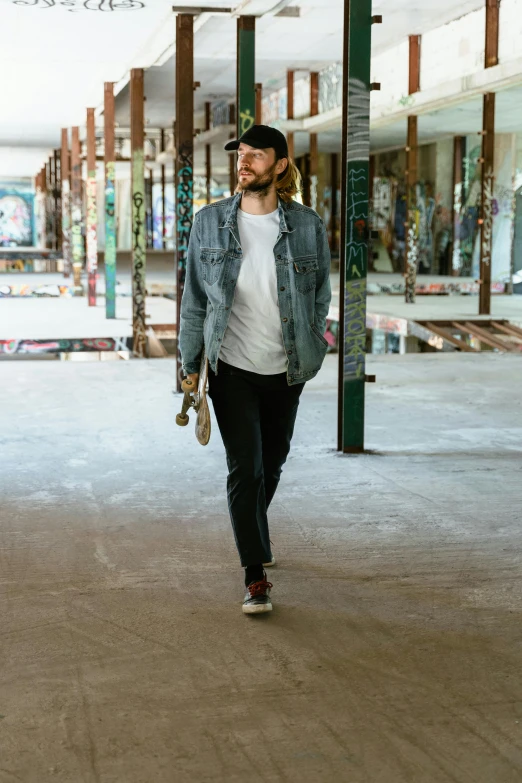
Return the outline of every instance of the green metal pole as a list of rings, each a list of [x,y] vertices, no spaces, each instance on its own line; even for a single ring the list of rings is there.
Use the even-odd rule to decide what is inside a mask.
[[[114,95],[113,82],[104,84],[104,131],[105,153],[105,252],[104,256],[105,266],[106,312],[106,319],[116,319],[116,234],[115,201],[114,122]]]
[[[238,137],[254,125],[256,113],[255,68],[255,16],[240,16],[237,21],[237,115]]]
[[[360,452],[364,451],[365,365],[366,341],[366,307],[369,227],[369,206],[370,76],[372,5],[371,0],[345,0],[344,11],[343,148],[343,253],[341,268],[341,291],[345,295],[340,297],[340,334],[344,335],[339,347],[339,414],[338,449],[346,453]]]

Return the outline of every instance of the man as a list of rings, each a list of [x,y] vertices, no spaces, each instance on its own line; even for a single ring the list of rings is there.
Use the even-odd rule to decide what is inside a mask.
[[[209,362],[209,392],[226,451],[229,472],[227,484],[229,510],[247,589],[243,610],[247,615],[271,611],[272,605],[265,567],[274,565],[266,513],[276,490],[289,451],[300,396],[306,381],[318,374],[328,346],[323,336],[330,302],[330,255],[324,223],[314,211],[292,200],[299,190],[299,173],[289,157],[285,136],[277,130],[263,125],[255,125],[237,140],[227,143],[225,150],[238,150],[238,185],[235,196],[206,206],[196,214],[190,238],[185,286],[181,305],[180,346],[184,371],[197,386],[200,358],[204,345]]]

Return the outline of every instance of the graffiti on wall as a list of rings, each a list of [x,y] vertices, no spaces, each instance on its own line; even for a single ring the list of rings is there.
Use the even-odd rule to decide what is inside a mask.
[[[133,353],[140,358],[147,357],[146,310],[146,281],[145,277],[146,267],[145,209],[144,184],[144,161],[143,150],[135,150],[133,154],[132,169],[132,226],[133,292]]]
[[[14,5],[29,7],[36,7],[43,9],[58,7],[62,7],[71,12],[76,12],[86,10],[91,11],[112,12],[119,11],[138,10],[145,7],[145,3],[140,0],[13,0]]]
[[[490,167],[484,176],[484,190],[482,210],[482,217],[481,254],[481,262],[486,266],[491,266],[493,224],[494,210],[493,187],[494,177],[492,169]]]
[[[344,363],[344,378],[363,380],[365,372],[366,315],[366,279],[347,281],[345,289],[345,321],[344,326],[345,340]]]
[[[0,340],[0,355],[61,353],[76,352],[129,351],[130,338],[115,338],[75,339],[41,340]]]
[[[193,219],[193,150],[190,144],[180,146],[176,170],[176,230],[177,238],[176,242],[177,252],[177,323],[180,324],[180,310],[186,274],[189,242]],[[178,373],[178,389],[181,389],[182,359],[178,348],[178,357],[177,361]]]
[[[72,268],[71,245],[71,216],[70,212],[71,208],[70,187],[69,182],[67,179],[62,182],[62,250],[64,266],[64,276],[69,278]]]
[[[14,188],[10,189],[0,189],[0,247],[16,247],[33,246],[33,225],[34,197],[32,193],[24,193]]]
[[[408,218],[406,250],[405,299],[406,303],[415,303],[416,299],[416,280],[418,265],[418,227],[416,210],[411,208],[408,212]]]

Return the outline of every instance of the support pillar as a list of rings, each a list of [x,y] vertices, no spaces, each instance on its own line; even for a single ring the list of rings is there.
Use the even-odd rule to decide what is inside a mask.
[[[287,120],[294,120],[294,80],[295,74],[293,70],[287,70]],[[295,160],[295,137],[293,132],[287,132],[287,141],[290,160]]]
[[[73,273],[73,287],[75,295],[82,295],[83,291],[81,281],[81,275],[84,259],[84,249],[82,231],[82,175],[81,148],[79,134],[79,128],[76,126],[72,128],[71,149],[71,238]]]
[[[61,227],[62,207],[61,160],[61,150],[54,150],[54,174],[53,193],[54,203],[55,225],[55,246],[57,251],[62,251],[62,231]]]
[[[97,253],[97,212],[96,149],[95,118],[95,108],[87,108],[87,170],[86,193],[86,239],[88,286],[88,306],[96,306]]]
[[[314,133],[310,133],[310,157],[309,172],[310,184],[309,186],[310,200],[309,206],[316,211],[318,206],[318,135]],[[312,72],[310,75],[310,116],[316,116],[319,112],[319,72]]]
[[[332,254],[334,254],[338,251],[337,232],[338,198],[338,173],[339,157],[337,153],[333,153],[331,156],[331,214],[330,237],[330,246]]]
[[[405,303],[416,303],[416,287],[419,247],[419,235],[416,190],[418,175],[418,121],[416,116],[409,116],[407,122],[406,167],[407,209],[404,276],[405,274]],[[408,91],[410,95],[420,91],[420,77],[421,35],[409,35],[409,62]]]
[[[417,220],[416,189],[418,174],[418,123],[417,116],[409,116],[407,120],[408,124],[407,135],[406,158],[407,221],[406,226],[405,269],[405,303],[416,303],[416,286],[419,246],[419,236]]]
[[[262,83],[255,83],[255,124],[262,124],[262,92],[263,90]]]
[[[491,274],[492,252],[493,218],[494,164],[495,118],[495,93],[486,93],[483,98],[483,131],[482,154],[481,193],[481,216],[480,220],[481,232],[480,259],[479,315],[489,315],[491,311]]]
[[[162,249],[166,250],[166,169],[164,164],[161,165],[161,192],[162,214],[162,220],[161,224],[162,228]],[[161,152],[165,152],[165,132],[163,128],[161,131]]]
[[[176,200],[176,222],[177,304],[177,329],[179,334],[181,304],[186,274],[189,241],[193,220],[193,178],[194,110],[193,27],[193,16],[189,14],[178,14],[176,20],[176,96],[175,100],[176,130],[175,188]],[[178,346],[177,357],[177,389],[181,392],[182,370],[181,354]]]
[[[344,0],[343,70],[342,175],[342,206],[340,282],[339,347],[339,389],[338,450],[348,454],[364,451],[365,362],[366,344],[366,308],[369,219],[368,199],[369,189],[370,95],[370,75],[372,7],[371,0],[361,0],[357,3]]]
[[[132,200],[132,235],[133,239],[132,254],[133,335],[133,354],[139,358],[146,358],[148,354],[148,344],[146,330],[146,234],[144,158],[144,73],[143,69],[132,69],[130,83],[131,137],[131,161],[132,173],[131,178]]]
[[[211,145],[207,144],[205,147],[205,160],[206,182],[206,203],[211,204]],[[205,102],[205,130],[209,132],[211,125],[211,102]]]
[[[255,76],[255,16],[240,16],[237,20],[237,110],[238,138],[254,125],[256,112]]]
[[[104,86],[104,155],[105,177],[105,252],[104,256],[105,274],[105,291],[106,319],[116,319],[116,257],[117,247],[115,209],[115,120],[114,87],[113,83],[107,81]]]
[[[463,194],[463,164],[464,156],[465,138],[457,135],[454,139],[453,170],[453,207],[452,211],[453,215],[452,236],[452,276],[459,276],[462,264],[461,258],[460,239],[460,224]]]
[[[71,250],[71,216],[69,168],[69,156],[68,131],[65,127],[61,132],[61,173],[62,197],[61,201],[62,215],[62,244],[63,270],[64,278],[70,278],[72,263]]]
[[[237,161],[235,152],[231,152],[229,155],[229,187],[231,195],[233,195],[235,191],[237,183]],[[236,107],[232,104],[230,107],[230,114],[229,121],[231,125],[236,125]],[[230,140],[236,138],[236,133],[230,133]]]

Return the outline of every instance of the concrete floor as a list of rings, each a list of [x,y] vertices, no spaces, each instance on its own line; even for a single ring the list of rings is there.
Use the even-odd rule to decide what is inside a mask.
[[[335,451],[335,356],[328,356],[323,373],[305,388],[293,449],[271,515],[271,534],[279,564],[271,573],[275,609],[271,616],[249,618],[241,615],[242,581],[226,510],[224,452],[216,431],[206,450],[196,444],[193,433],[173,424],[181,400],[172,396],[174,369],[172,360],[96,363],[32,362],[2,364],[0,477],[0,783],[333,783],[519,783],[522,778],[522,529],[520,525],[522,474],[521,359],[510,355],[425,355],[369,357],[368,370],[378,376],[367,392],[367,447],[374,451],[363,456],[339,456]]]

